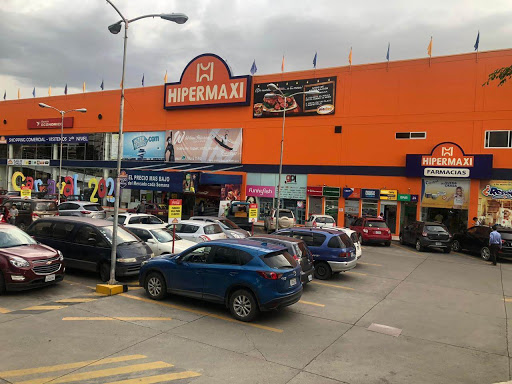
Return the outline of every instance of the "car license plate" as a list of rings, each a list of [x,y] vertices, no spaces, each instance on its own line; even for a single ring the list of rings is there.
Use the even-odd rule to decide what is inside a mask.
[[[48,282],[55,281],[56,276],[54,275],[56,274],[51,274],[53,275],[49,275],[45,276],[45,282]]]
[[[312,275],[308,275],[308,281],[312,281]]]
[[[298,279],[294,278],[289,280],[290,282],[290,286],[293,286],[297,284],[297,280]]]
[[[379,231],[376,231],[373,233],[377,234],[381,234],[383,232]]]
[[[436,242],[435,244],[436,246],[440,246],[443,244],[440,242]]]

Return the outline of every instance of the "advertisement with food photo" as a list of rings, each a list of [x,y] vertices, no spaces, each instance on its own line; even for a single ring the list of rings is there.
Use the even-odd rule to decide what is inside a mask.
[[[491,226],[495,224],[504,227],[512,227],[512,181],[508,180],[488,180],[481,182],[478,203],[478,220],[481,225],[487,225]]]
[[[470,180],[422,179],[422,207],[440,208],[459,209],[469,209],[469,196]]]

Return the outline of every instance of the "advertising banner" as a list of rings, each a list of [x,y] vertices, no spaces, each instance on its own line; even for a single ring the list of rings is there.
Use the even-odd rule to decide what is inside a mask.
[[[343,197],[346,199],[360,199],[361,197],[361,189],[359,188],[352,188],[346,187],[344,188],[343,189]]]
[[[480,225],[489,225],[491,226],[495,224],[507,227],[512,227],[512,180],[483,180],[480,184],[480,190],[478,202],[478,217]]]
[[[157,131],[155,132],[126,132],[123,136],[123,159],[149,160],[164,160],[165,142],[165,131]]]
[[[60,129],[62,124],[62,118],[49,118],[45,119],[27,119],[27,129],[52,129],[56,128]],[[72,128],[74,121],[74,117],[64,117],[64,128]]]
[[[168,223],[171,224],[177,224],[181,221],[182,213],[182,200],[180,199],[171,199],[170,201],[169,199],[168,219]]]
[[[173,163],[215,163],[240,164],[242,159],[242,128],[231,128],[229,129],[211,129],[189,130],[179,130],[167,131],[165,137],[165,144],[161,144],[162,156],[165,161]]]
[[[380,196],[380,190],[378,189],[361,189],[361,198],[364,199],[376,199],[378,200]]]
[[[53,135],[48,135],[26,136],[6,136],[7,144],[52,144],[60,143],[60,134]],[[64,134],[63,137],[63,143],[88,143],[88,134]]]
[[[282,189],[280,195],[281,199],[286,199],[305,200],[307,193],[307,175],[293,174],[283,175],[282,184]],[[276,181],[279,180],[277,176]]]
[[[249,205],[249,222],[253,223],[256,222],[257,222],[258,208],[257,204],[253,204],[255,203]]]
[[[381,190],[380,193],[380,199],[383,200],[397,200],[398,191],[396,190]]]
[[[468,209],[469,205],[470,187],[470,180],[450,179],[422,179],[422,198],[421,203],[422,207],[458,209]]]
[[[335,108],[336,76],[332,77],[304,79],[302,80],[294,80],[275,83],[286,97],[286,104],[283,96],[271,97],[265,96],[274,92],[267,87],[268,83],[255,84],[254,91],[253,118],[270,117],[282,117],[284,108],[286,107],[286,116],[323,115],[330,114],[334,114]],[[319,90],[319,94],[310,95],[300,94],[290,97],[290,95],[300,92],[310,91],[308,90]]]
[[[307,195],[310,196],[319,196],[319,197],[323,196],[323,187],[319,186],[307,186]]]
[[[183,177],[181,172],[166,172],[150,171],[128,170],[123,170],[121,173],[120,183],[122,188],[129,189],[151,190],[156,191],[183,192]]]

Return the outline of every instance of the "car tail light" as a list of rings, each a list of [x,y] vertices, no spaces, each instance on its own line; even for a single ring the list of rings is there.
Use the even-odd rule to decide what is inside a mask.
[[[368,233],[368,229],[364,228],[363,231],[364,233]]]
[[[351,253],[349,252],[341,252],[339,255],[340,258],[349,258],[351,257]]]
[[[79,211],[83,214],[89,214],[92,212],[88,211],[82,210],[84,211]]]
[[[273,280],[277,280],[283,275],[278,273],[265,271],[257,271],[258,274],[262,277],[266,279]]]
[[[39,220],[39,215],[35,213],[32,213],[31,216],[33,221],[37,220],[38,218]]]
[[[316,221],[313,221],[313,227],[317,227],[317,225]]]
[[[55,216],[59,216],[59,213],[57,212],[56,211]]]
[[[422,236],[424,237],[427,237],[428,233],[427,235],[427,232],[422,232]]]
[[[199,236],[202,241],[209,241],[211,240],[208,236],[204,235],[201,235]]]

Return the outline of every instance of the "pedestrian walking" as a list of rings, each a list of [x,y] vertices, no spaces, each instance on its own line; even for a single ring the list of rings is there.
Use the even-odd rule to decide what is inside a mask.
[[[497,230],[497,225],[495,225],[491,228],[494,230],[490,233],[489,243],[491,255],[491,257],[493,265],[496,265],[498,254],[502,247],[502,240],[501,235]]]
[[[10,217],[9,222],[11,223],[9,224],[15,225],[16,223],[16,219],[19,213],[18,209],[17,208],[16,204],[13,204],[9,211]]]

